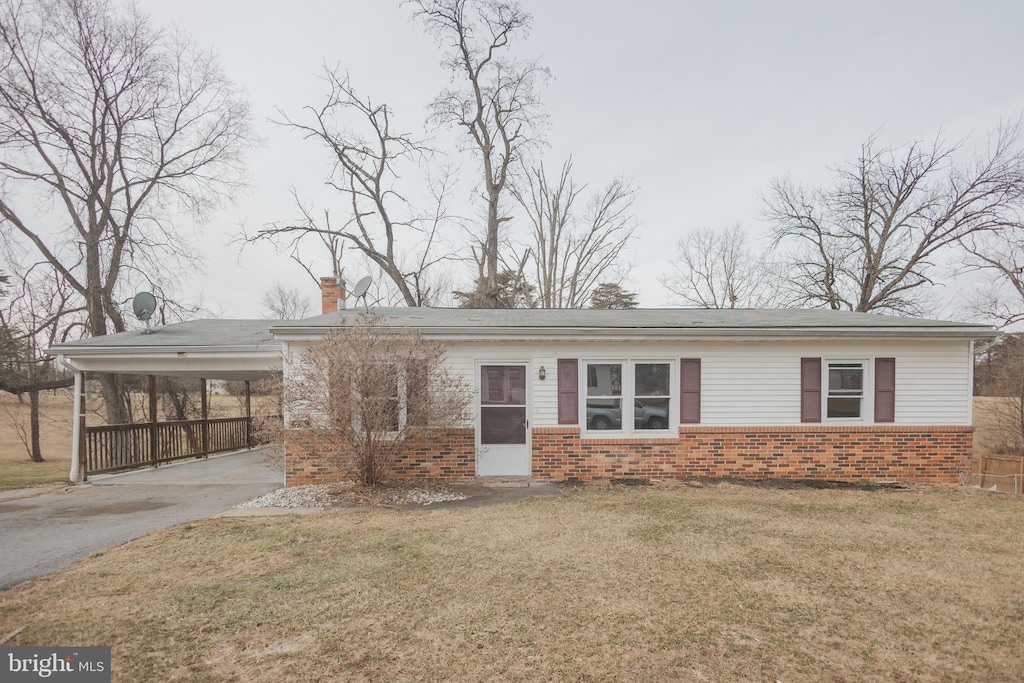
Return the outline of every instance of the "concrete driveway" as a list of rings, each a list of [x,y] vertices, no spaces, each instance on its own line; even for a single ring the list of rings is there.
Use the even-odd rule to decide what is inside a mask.
[[[171,526],[218,515],[235,505],[283,486],[283,473],[268,466],[269,455],[264,448],[128,473],[90,477],[87,484],[53,489],[25,489],[0,493],[0,537],[3,549],[0,555],[0,590],[63,568],[92,553]]]

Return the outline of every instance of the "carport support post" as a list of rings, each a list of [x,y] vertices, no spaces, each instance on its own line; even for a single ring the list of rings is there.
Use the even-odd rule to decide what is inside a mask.
[[[201,443],[202,455],[204,458],[208,456],[209,448],[208,411],[207,380],[203,377],[201,380]]]
[[[158,466],[158,435],[156,377],[154,375],[148,375],[149,399],[150,427],[150,456],[153,468]]]
[[[79,483],[85,480],[86,470],[82,465],[85,459],[85,398],[84,394],[85,382],[85,372],[76,372],[74,377],[73,424],[71,467],[69,479],[72,483]]]
[[[253,444],[253,411],[252,394],[249,389],[249,380],[246,380],[246,448],[252,451]],[[1024,470],[1020,473],[1024,474]]]

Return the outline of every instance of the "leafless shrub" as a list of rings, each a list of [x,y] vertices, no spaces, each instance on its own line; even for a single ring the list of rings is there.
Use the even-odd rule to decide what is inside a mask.
[[[438,430],[466,424],[471,394],[464,378],[446,367],[444,346],[425,339],[415,330],[388,328],[379,316],[365,311],[350,325],[344,326],[306,349],[297,364],[290,365],[283,389],[287,436],[301,441],[302,446],[343,471],[356,473],[364,484],[373,485],[383,482],[410,441],[429,437]]]

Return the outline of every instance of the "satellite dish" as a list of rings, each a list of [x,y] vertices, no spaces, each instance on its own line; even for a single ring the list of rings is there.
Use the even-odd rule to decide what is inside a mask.
[[[358,281],[355,285],[352,292],[352,297],[359,298],[364,296],[368,290],[372,282],[372,278],[369,276],[365,276]]]
[[[363,276],[355,285],[352,292],[352,296],[357,299],[362,297],[364,302],[364,307],[368,309],[365,297],[368,290],[372,282],[372,278],[369,276]]]
[[[134,313],[139,320],[146,322],[146,333],[150,333],[150,320],[156,309],[157,303],[155,296],[149,292],[139,292],[133,299],[133,309]]]

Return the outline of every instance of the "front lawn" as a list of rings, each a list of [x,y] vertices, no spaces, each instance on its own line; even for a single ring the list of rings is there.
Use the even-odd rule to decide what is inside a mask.
[[[0,635],[24,627],[15,645],[113,645],[114,681],[555,680],[750,680],[759,681],[1020,680],[1024,664],[1024,499],[957,489],[859,490],[778,489],[719,484],[658,489],[584,490],[509,506],[449,511],[360,510],[301,517],[220,519],[171,529],[104,552],[46,579],[0,594]]]

